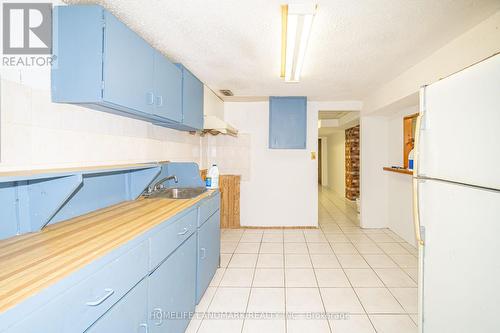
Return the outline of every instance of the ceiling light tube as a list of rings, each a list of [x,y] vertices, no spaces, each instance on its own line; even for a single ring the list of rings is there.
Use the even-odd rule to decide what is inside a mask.
[[[294,15],[295,16],[288,17],[287,22],[287,32],[286,49],[285,72],[285,81],[292,81],[292,74],[294,62],[294,56],[296,46],[297,26],[298,17]]]
[[[294,4],[282,6],[282,53],[281,76],[288,82],[299,82],[301,71],[303,66],[309,37],[311,31],[316,5]]]

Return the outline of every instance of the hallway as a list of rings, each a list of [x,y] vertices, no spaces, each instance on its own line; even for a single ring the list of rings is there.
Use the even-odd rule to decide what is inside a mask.
[[[366,230],[359,228],[355,204],[326,189],[319,189],[319,213],[320,229],[223,229],[221,237],[221,266],[197,309],[197,316],[192,320],[188,332],[246,332],[299,333],[307,331],[318,333],[326,332],[345,333],[416,333],[417,291],[417,251],[388,229]],[[225,320],[215,320],[210,318],[221,318],[223,311],[229,318]]]

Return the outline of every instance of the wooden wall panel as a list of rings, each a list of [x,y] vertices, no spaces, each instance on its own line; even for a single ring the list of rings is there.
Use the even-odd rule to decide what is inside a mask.
[[[219,185],[221,193],[221,228],[240,228],[240,180],[241,176],[237,175],[221,175],[219,181]]]
[[[221,203],[220,208],[221,220],[220,224],[222,228],[240,228],[240,187],[241,175],[220,175],[219,180],[219,189],[221,193]],[[207,173],[207,169],[202,169],[200,173],[202,179],[205,180]]]

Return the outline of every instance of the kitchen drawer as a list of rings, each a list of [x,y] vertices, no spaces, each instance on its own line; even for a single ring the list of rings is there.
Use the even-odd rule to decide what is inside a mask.
[[[148,311],[150,319],[149,325],[151,333],[184,333],[190,321],[189,313],[194,313],[195,305],[196,265],[196,235],[193,234],[180,246],[163,262],[150,275],[148,281]]]
[[[150,239],[150,270],[155,268],[166,258],[185,240],[196,230],[197,213],[197,209],[193,209],[185,215],[172,222],[168,221],[164,223],[166,226],[154,234]]]
[[[148,325],[147,300],[148,294],[148,278],[145,278],[119,301],[106,313],[89,328],[85,333],[114,333],[112,332],[123,333],[129,332],[138,333],[147,333],[149,328]]]
[[[83,332],[90,326],[114,304],[121,298],[148,273],[147,261],[148,251],[147,242],[143,242],[107,265],[84,280],[57,297],[39,310],[29,316],[19,324],[9,328],[7,332],[31,333],[46,332]]]
[[[218,209],[219,211],[220,203],[220,192],[216,192],[216,193],[209,197],[203,201],[199,208],[200,214],[199,213],[198,227],[199,227],[205,223]]]

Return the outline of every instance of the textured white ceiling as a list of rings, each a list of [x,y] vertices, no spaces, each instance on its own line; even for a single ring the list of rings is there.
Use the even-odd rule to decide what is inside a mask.
[[[480,22],[500,9],[500,0],[317,0],[318,7],[300,83],[284,83],[280,78],[281,27],[280,6],[285,0],[103,0],[94,1],[80,0],[68,0],[69,3],[101,3],[153,45],[174,61],[183,63],[206,84],[215,91],[228,88],[237,96],[306,95],[312,100],[360,100],[372,89],[393,78],[449,41]],[[303,3],[311,0],[297,1]]]

